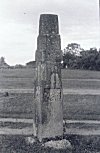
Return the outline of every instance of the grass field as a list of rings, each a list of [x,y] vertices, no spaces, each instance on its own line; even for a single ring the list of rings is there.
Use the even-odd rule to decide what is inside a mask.
[[[74,70],[62,69],[62,78],[65,79],[100,79],[100,71],[91,71],[85,70],[87,71],[83,70]]]
[[[33,99],[33,95],[28,93],[29,94],[25,94],[19,93],[20,94],[12,93],[7,97],[3,96],[3,94],[0,95],[0,117],[8,117],[17,118],[15,117],[20,118],[32,118],[33,116],[33,110],[34,110],[33,108],[34,104]]]
[[[0,139],[1,140],[2,140],[2,144],[0,141],[0,153],[34,153],[32,152],[37,153],[100,153],[100,136],[85,136],[69,135],[65,136],[65,138],[71,142],[72,146],[72,150],[59,150],[47,148],[46,149],[40,144],[42,143],[38,143],[38,142],[33,145],[34,144],[31,144],[27,143],[27,138],[29,137],[22,136],[18,136],[14,135],[16,136],[4,136],[0,137]]]
[[[64,119],[76,119],[78,120],[82,119],[87,120],[87,119],[92,120],[100,120],[100,96],[98,95],[64,95],[63,106],[64,104],[63,111],[64,115]],[[12,93],[7,97],[3,96],[3,94],[1,94],[0,99],[0,117],[11,117],[16,118],[14,117],[21,118],[33,118],[34,108],[34,103],[33,94],[29,93]]]
[[[34,79],[35,75],[34,69],[0,69],[0,88],[4,89],[8,88],[6,89],[14,89],[19,88],[17,89],[24,88],[24,89],[27,88],[25,89],[29,88],[33,88]]]
[[[97,95],[89,92],[86,93],[85,91],[92,91],[92,93],[95,88],[95,94],[97,89],[98,92],[100,88],[100,72],[90,71],[68,70],[62,70],[62,80],[63,88],[71,90],[71,94],[65,94],[63,98],[63,109],[64,119],[75,120],[100,120],[100,96],[98,93]],[[0,70],[0,89],[12,89],[13,92],[9,92],[9,95],[7,96],[2,91],[0,94],[0,118],[18,118],[23,119],[21,118],[31,119],[33,118],[34,110],[34,101],[33,94],[29,92],[25,93],[20,89],[33,89],[34,87],[34,82],[35,74],[34,69],[8,69],[10,70],[4,69]],[[34,145],[27,142],[28,137],[20,135],[21,136],[15,135],[1,135],[0,138],[0,153],[35,153],[100,153],[100,136],[96,135],[95,136],[87,135],[89,136],[83,135],[65,135],[64,137],[71,142],[72,148],[72,150],[60,150],[48,149],[50,148],[45,149],[41,144],[41,143],[36,142]],[[18,129],[20,129],[30,127],[32,128],[32,124],[29,123],[15,122],[8,121],[4,122],[0,121],[0,128],[9,128],[12,130],[13,128]],[[66,128],[73,129],[81,129],[96,130],[100,129],[100,124],[96,124],[92,123],[91,124],[81,123],[68,123],[70,124],[66,124]],[[77,94],[74,94],[72,91],[76,91],[77,88]],[[81,94],[81,89],[83,90],[85,94]],[[14,92],[16,88],[20,92]]]
[[[100,118],[100,95],[90,95],[88,94],[84,95],[80,95],[80,89],[87,90],[94,89],[96,90],[100,88],[100,72],[92,71],[90,71],[68,70],[64,69],[62,71],[62,78],[63,88],[68,89],[74,89],[74,90],[78,89],[79,93],[75,95],[76,94],[71,93],[71,94],[64,95],[63,105],[64,105],[63,110],[65,119],[88,119],[99,120]],[[34,103],[33,94],[29,93],[20,93],[20,89],[33,89],[34,87],[34,80],[35,74],[34,69],[0,69],[0,88],[3,89],[19,89],[19,93],[9,93],[9,97],[5,97],[3,93],[1,94],[0,95],[0,117],[6,117],[31,118],[33,117]]]
[[[66,118],[69,119],[73,119],[78,120],[76,119],[81,120],[81,119],[88,120],[86,119],[93,120],[100,120],[100,95],[64,95],[64,103],[63,101],[64,106],[63,108],[64,116],[65,120]]]
[[[100,89],[100,72],[94,71],[86,71],[74,70],[70,70],[62,69],[62,80],[63,88],[72,88],[95,89]],[[23,88],[25,89],[30,88],[32,89],[33,87],[35,75],[35,73],[34,69],[0,69],[0,88],[2,88],[6,89],[6,88],[10,89]]]
[[[100,71],[90,71],[86,70],[88,71],[80,70],[74,70],[62,69],[62,78],[65,79],[100,79]],[[24,69],[0,69],[0,78],[33,78],[35,73],[35,69],[33,68],[34,69],[30,68],[26,68]]]

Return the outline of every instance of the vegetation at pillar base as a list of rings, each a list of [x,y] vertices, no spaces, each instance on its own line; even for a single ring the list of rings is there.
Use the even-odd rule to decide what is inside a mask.
[[[70,135],[66,135],[65,138],[70,141],[71,145],[72,145],[72,149],[60,150],[62,149],[58,150],[53,148],[44,148],[42,145],[42,143],[36,142],[33,144],[31,144],[27,143],[27,137],[25,136],[19,136],[16,135],[12,136],[0,136],[0,153],[99,153],[100,151],[100,136],[86,136]]]
[[[64,48],[63,57],[63,68],[67,68],[66,67],[70,69],[76,69],[91,70],[95,70],[100,71],[100,49],[98,52],[97,48],[90,48],[89,50],[85,50],[81,48],[79,44],[73,43],[70,44],[69,43],[65,49]]]

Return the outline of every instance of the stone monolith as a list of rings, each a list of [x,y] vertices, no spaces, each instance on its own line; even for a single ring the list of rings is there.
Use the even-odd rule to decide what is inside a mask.
[[[59,33],[58,17],[57,15],[49,14],[42,14],[41,16],[40,14],[39,29],[39,35],[37,39],[37,44],[36,57],[36,70],[35,91],[34,96],[35,94],[35,107],[34,126],[34,134],[40,141],[44,138],[54,138],[58,136],[62,136],[63,134],[63,115],[62,104],[63,106],[62,99],[62,88],[61,69],[61,62],[62,58],[61,45],[61,41]]]

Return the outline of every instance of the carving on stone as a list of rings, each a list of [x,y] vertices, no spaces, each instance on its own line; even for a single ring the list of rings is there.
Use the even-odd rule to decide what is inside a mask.
[[[51,75],[51,88],[55,88],[53,89],[59,88],[60,90],[61,85],[59,84],[61,84],[57,70],[58,69],[57,66],[54,66],[53,73]]]

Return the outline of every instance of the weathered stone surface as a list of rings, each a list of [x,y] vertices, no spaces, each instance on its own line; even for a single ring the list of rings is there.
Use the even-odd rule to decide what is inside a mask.
[[[67,152],[67,148],[68,149],[72,150],[72,148],[71,144],[68,140],[64,139],[60,140],[55,140],[57,141],[52,140],[45,143],[44,142],[44,147],[47,148],[47,147],[57,149],[64,149],[65,151],[65,148]]]
[[[39,35],[46,35],[50,34],[48,35],[53,34],[58,34],[59,29],[58,24],[58,16],[57,15],[47,14],[43,14],[40,16],[39,29]]]
[[[35,90],[36,108],[35,121],[37,137],[41,140],[44,138],[50,137],[54,137],[63,135],[63,120],[62,101],[62,89],[61,74],[61,70],[60,66],[62,57],[61,46],[61,42],[59,33],[58,22],[58,16],[56,15],[44,14],[40,16],[39,31],[39,35],[37,39],[37,43],[36,60],[36,73]]]

